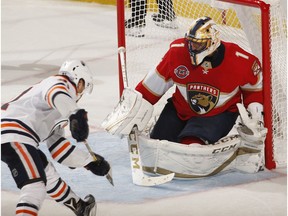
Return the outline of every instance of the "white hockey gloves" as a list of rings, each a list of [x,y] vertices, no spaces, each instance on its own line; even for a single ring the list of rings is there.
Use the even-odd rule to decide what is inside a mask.
[[[149,102],[142,98],[142,94],[135,90],[127,88],[125,88],[118,104],[115,108],[113,112],[106,117],[101,126],[111,134],[122,135],[128,135],[131,131],[132,127],[136,124],[138,126],[138,130],[141,131],[145,128],[153,113],[153,106]]]

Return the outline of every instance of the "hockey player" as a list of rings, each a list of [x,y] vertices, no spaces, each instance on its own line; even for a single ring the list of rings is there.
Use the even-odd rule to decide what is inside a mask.
[[[58,174],[51,162],[48,161],[45,155],[38,147],[41,142],[46,142],[53,159],[62,164],[71,168],[84,167],[96,175],[103,176],[107,174],[110,169],[110,165],[102,156],[95,154],[97,161],[90,154],[77,148],[68,141],[64,136],[64,127],[69,123],[72,136],[77,142],[81,142],[87,139],[89,132],[87,113],[84,109],[78,107],[77,103],[84,93],[91,93],[93,88],[93,78],[90,71],[83,61],[75,60],[70,60],[63,63],[58,74],[47,78],[26,90],[13,100],[3,105],[1,115],[1,160],[7,164],[18,187],[21,191],[19,200],[16,207],[16,216],[36,216],[45,198],[46,193],[57,202],[63,204],[69,208],[78,216],[96,216],[96,207],[95,198],[90,194],[83,199],[76,195],[73,191]]]
[[[124,89],[120,102],[113,112],[105,119],[102,125],[106,130],[113,134],[128,134],[136,124],[140,132],[144,129],[152,114],[153,106],[172,86],[176,85],[176,90],[165,106],[155,124],[149,138],[139,135],[139,147],[142,159],[143,167],[147,172],[166,174],[173,171],[176,177],[186,178],[203,177],[213,175],[225,169],[236,169],[246,172],[253,173],[259,171],[263,164],[264,141],[266,137],[267,130],[263,125],[262,114],[263,110],[262,73],[259,60],[254,56],[233,43],[224,42],[219,39],[219,32],[214,21],[208,17],[201,17],[193,22],[184,37],[177,39],[171,43],[170,48],[156,68],[151,70],[136,87],[136,91],[128,88]],[[248,118],[247,110],[250,114]]]
[[[142,94],[144,99],[154,105],[161,97],[172,85],[176,84],[176,90],[164,108],[151,134],[151,138],[176,142],[183,144],[199,143],[204,144],[213,143],[226,136],[233,126],[239,114],[235,104],[243,102],[245,107],[252,113],[254,118],[261,119],[263,107],[262,78],[260,63],[256,57],[240,48],[238,45],[219,40],[219,32],[215,27],[214,21],[208,17],[203,17],[196,20],[191,26],[183,38],[177,39],[171,43],[170,48],[156,68],[157,69],[153,70],[137,85],[136,90]]]

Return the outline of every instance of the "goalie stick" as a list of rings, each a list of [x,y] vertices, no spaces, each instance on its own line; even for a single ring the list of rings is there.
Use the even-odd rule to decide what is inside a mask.
[[[144,186],[153,186],[163,184],[172,180],[175,174],[176,173],[171,173],[167,175],[158,176],[154,177],[145,175],[143,172],[142,164],[138,145],[138,130],[137,125],[135,125],[128,136],[129,151],[131,164],[132,174],[133,183],[137,185]]]
[[[138,142],[138,129],[137,125],[135,125],[128,136],[129,153],[130,157],[130,161],[132,173],[132,178],[133,182],[135,185],[144,186],[153,186],[163,184],[168,182],[172,180],[175,174],[176,173],[167,174],[169,175],[155,176],[148,176],[144,174],[141,161]],[[126,50],[125,47],[118,47],[118,52],[120,56],[120,61],[121,67],[124,86],[126,88],[128,87],[127,68],[126,70],[125,54],[124,54]]]

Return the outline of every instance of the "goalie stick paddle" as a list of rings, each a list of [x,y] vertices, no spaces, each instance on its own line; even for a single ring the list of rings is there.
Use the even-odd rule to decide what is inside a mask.
[[[155,176],[148,176],[143,173],[142,163],[141,161],[140,154],[138,146],[138,129],[136,125],[135,125],[128,136],[128,140],[130,157],[131,166],[133,183],[140,186],[153,186],[163,184],[168,182],[172,180],[175,174],[176,173],[167,174],[169,175]]]
[[[114,184],[112,176],[112,171],[111,166],[109,171],[105,176],[106,178],[113,187],[114,185]],[[95,161],[97,161],[97,159],[88,143],[86,139],[84,142],[84,143],[88,151]]]
[[[135,125],[128,136],[128,143],[129,147],[130,161],[132,172],[132,179],[134,184],[142,186],[153,186],[163,184],[172,180],[175,174],[176,173],[172,173],[167,175],[158,176],[154,177],[145,175],[143,171],[140,155],[139,151],[138,138],[138,133],[137,135],[138,130],[137,125]],[[121,67],[124,86],[124,88],[128,88],[128,81],[126,64],[125,57],[125,53],[126,49],[123,46],[118,48],[118,52],[120,56],[120,61]]]

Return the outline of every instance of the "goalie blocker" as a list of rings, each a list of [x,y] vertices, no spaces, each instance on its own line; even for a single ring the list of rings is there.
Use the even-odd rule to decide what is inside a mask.
[[[135,124],[138,126],[138,130],[141,131],[145,128],[151,117],[153,113],[153,106],[141,96],[143,95],[135,90],[128,88],[124,88],[123,92],[119,102],[112,113],[107,116],[101,125],[107,131],[112,134],[119,135],[128,135],[132,129]]]
[[[138,130],[142,131],[144,129],[151,117],[153,112],[153,107],[150,103],[143,99],[141,94],[133,89],[125,88],[121,97],[120,101],[111,114],[107,116],[102,125],[106,130],[112,134],[121,135],[128,135],[128,141],[132,174],[133,183],[140,186],[153,186],[163,184],[168,182],[172,180],[174,176],[174,173],[162,176],[147,176],[143,173],[141,161],[138,148]]]

